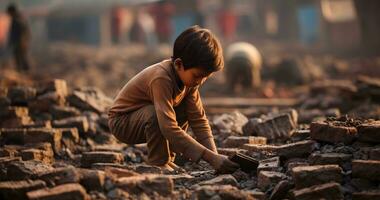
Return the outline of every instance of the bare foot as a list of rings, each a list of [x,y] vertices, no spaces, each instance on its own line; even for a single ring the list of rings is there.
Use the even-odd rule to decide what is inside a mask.
[[[157,166],[163,170],[163,171],[167,171],[171,172],[175,170],[168,164],[164,164],[166,165],[159,166]]]
[[[185,170],[177,165],[173,162],[169,162],[168,165],[176,171],[179,172],[185,172]]]

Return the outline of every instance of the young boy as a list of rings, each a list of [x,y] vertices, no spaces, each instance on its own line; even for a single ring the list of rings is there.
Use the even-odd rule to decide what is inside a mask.
[[[228,173],[237,169],[238,165],[230,160],[225,156],[218,154],[207,118],[205,114],[198,89],[203,82],[215,72],[221,70],[224,65],[221,46],[218,40],[209,30],[194,26],[181,33],[175,41],[172,58],[153,65],[143,70],[128,82],[122,89],[117,96],[109,112],[109,127],[116,138],[125,143],[130,144],[147,143],[148,151],[148,164],[155,165],[170,170],[177,167],[173,162],[175,153],[180,153],[191,160],[197,162],[201,159],[205,160],[215,169],[221,173]],[[195,140],[185,132],[190,124],[196,138]]]

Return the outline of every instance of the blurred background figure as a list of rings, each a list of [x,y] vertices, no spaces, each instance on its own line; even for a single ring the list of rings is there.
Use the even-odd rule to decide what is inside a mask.
[[[15,4],[9,4],[7,11],[8,14],[11,18],[11,25],[9,30],[8,39],[8,47],[10,51],[12,51],[17,69],[20,71],[29,71],[30,67],[30,62],[28,56],[28,52],[31,35],[29,26],[25,18],[23,17],[18,8]]]
[[[261,74],[262,58],[259,52],[256,47],[249,43],[245,42],[239,42],[235,43],[232,43],[227,49],[225,58],[226,62],[225,74],[228,86],[229,91],[234,92],[239,88],[248,89],[256,88],[260,87],[261,83]]]

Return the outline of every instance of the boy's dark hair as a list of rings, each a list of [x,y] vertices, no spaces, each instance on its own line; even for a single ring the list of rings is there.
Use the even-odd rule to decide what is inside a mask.
[[[224,67],[224,64],[222,48],[220,43],[216,36],[207,29],[201,28],[197,25],[195,25],[187,29],[178,36],[175,41],[173,51],[173,55],[172,60],[179,58],[181,59],[185,70],[189,69],[193,67],[202,67],[202,69],[209,73],[213,72],[218,71]]]

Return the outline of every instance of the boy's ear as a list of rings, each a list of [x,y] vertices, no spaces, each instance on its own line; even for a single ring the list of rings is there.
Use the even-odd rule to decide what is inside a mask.
[[[174,64],[177,69],[181,68],[182,66],[183,68],[183,64],[181,59],[180,58],[176,58],[178,59],[175,59]]]

